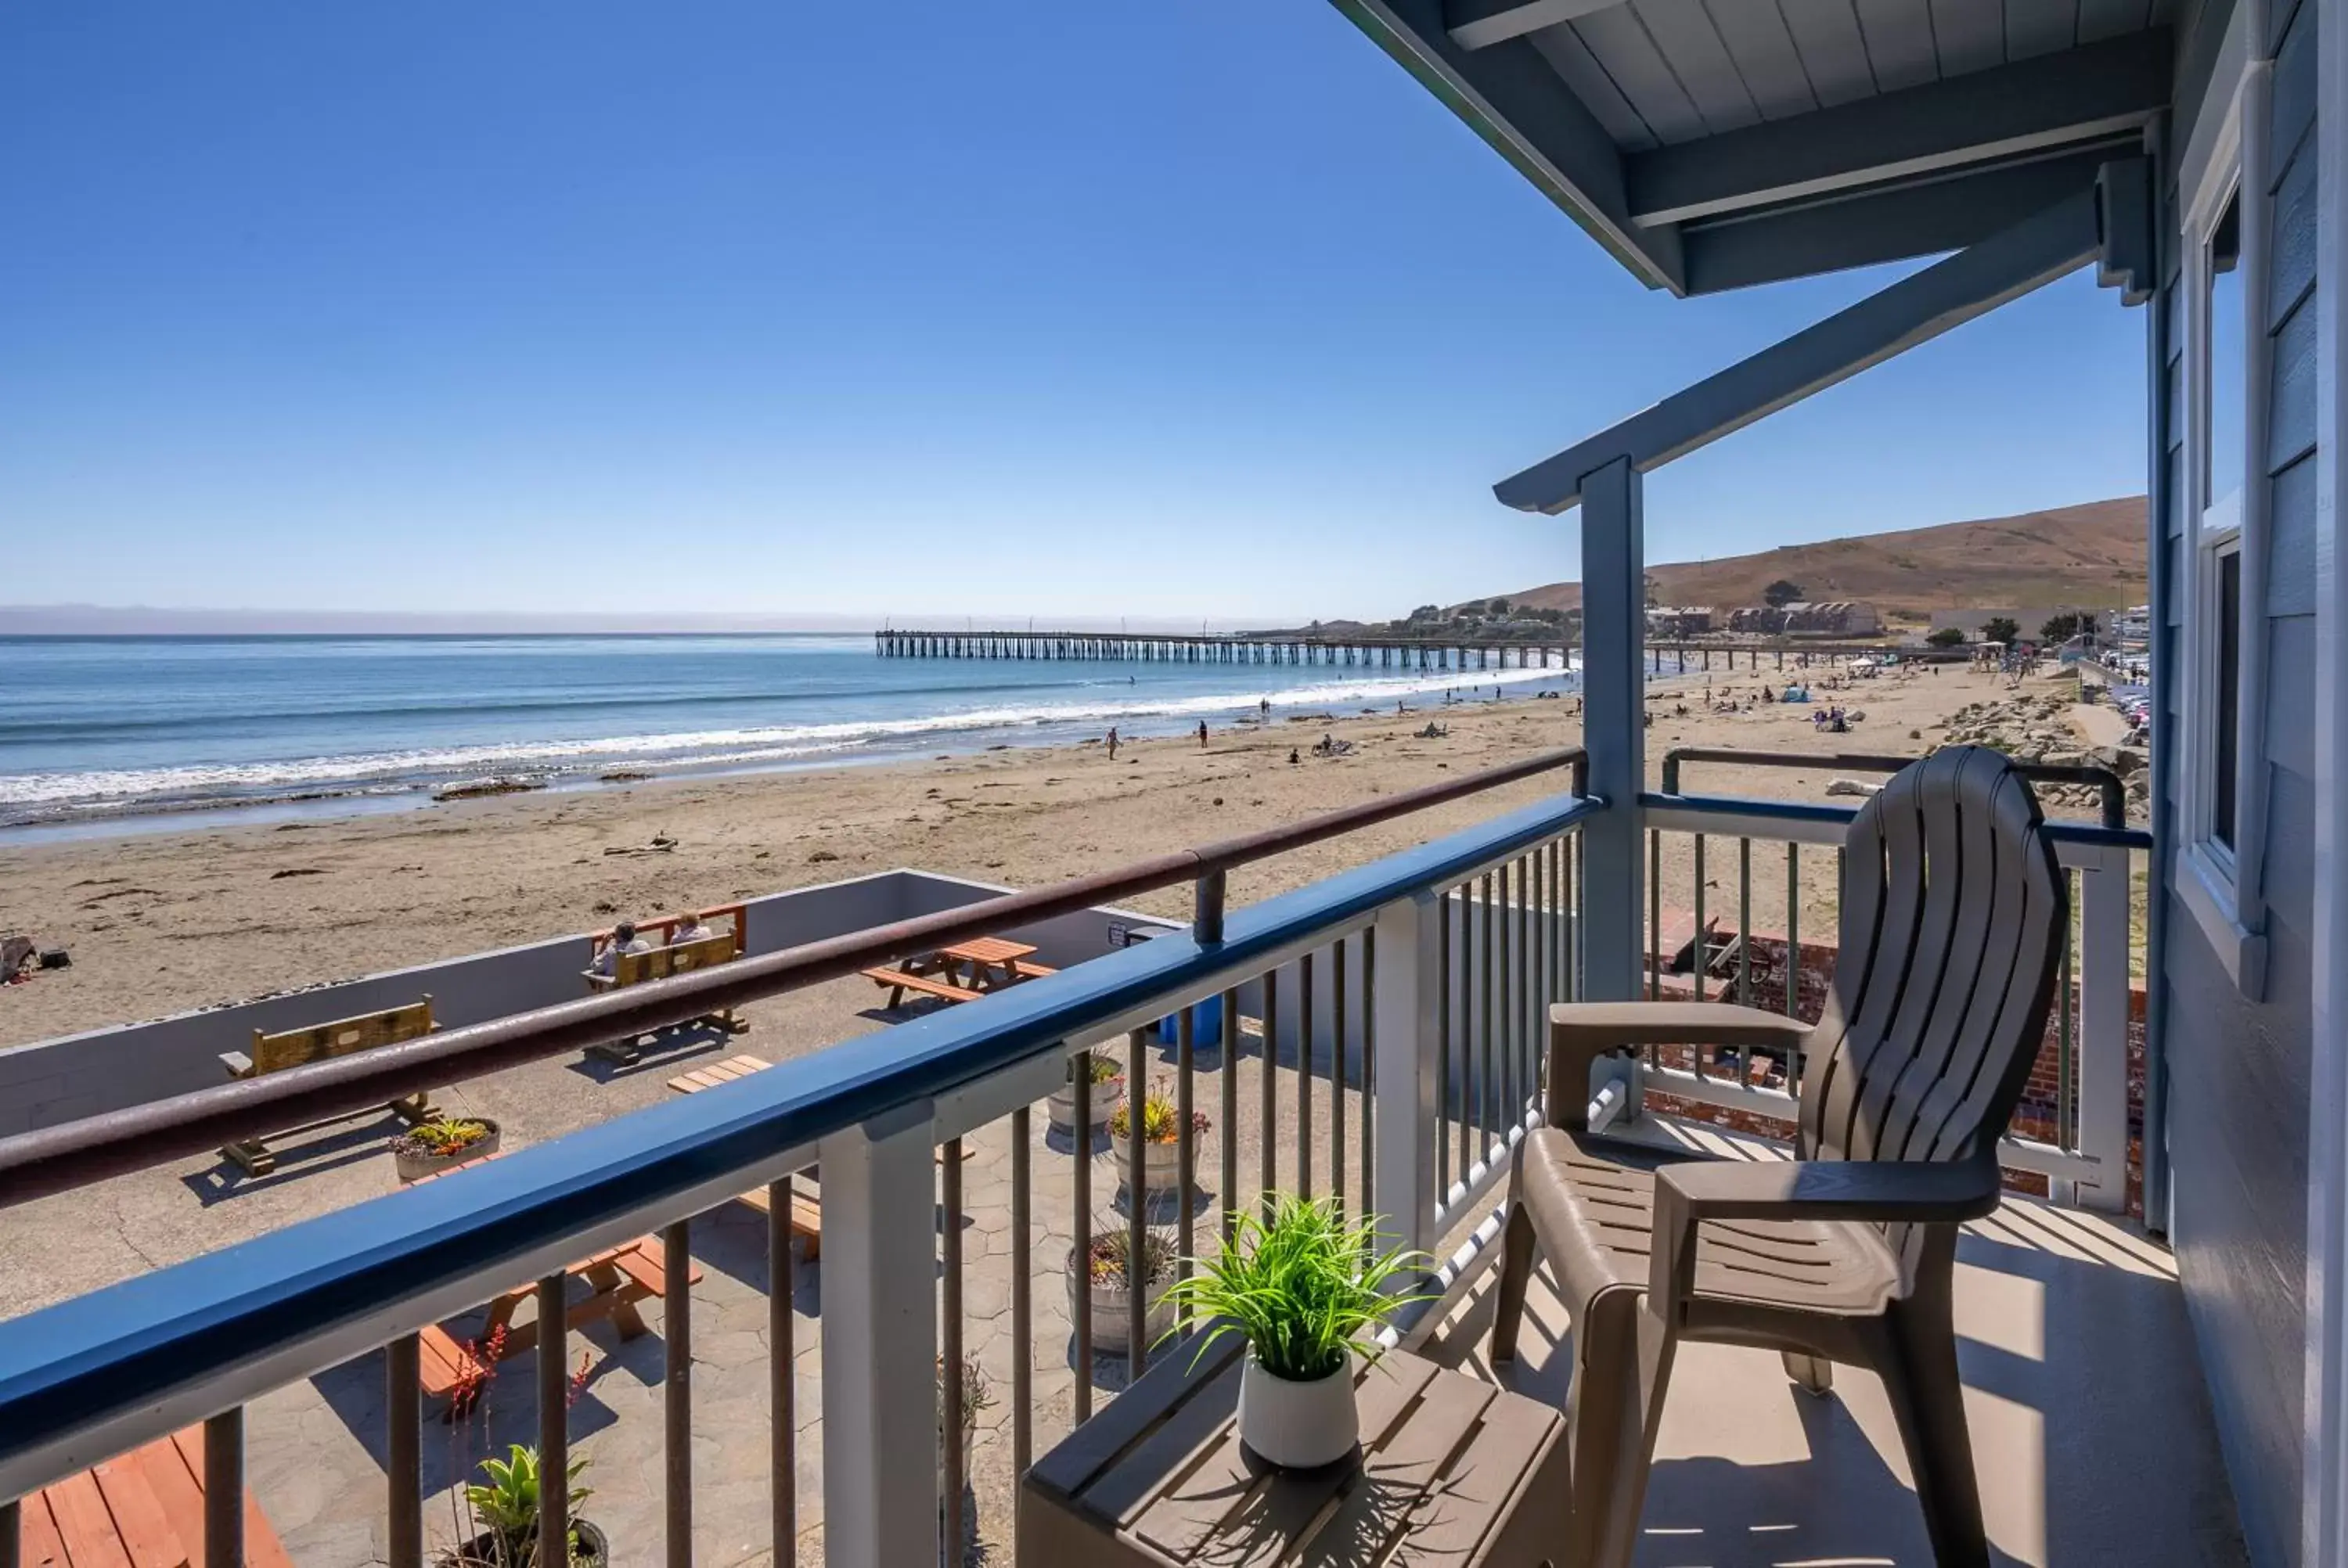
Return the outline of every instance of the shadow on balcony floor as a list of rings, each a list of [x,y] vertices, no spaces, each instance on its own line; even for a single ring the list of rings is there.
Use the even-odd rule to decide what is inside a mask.
[[[2246,1560],[2174,1263],[2167,1248],[2127,1222],[2012,1197],[1994,1217],[1968,1227],[1958,1254],[1957,1324],[1974,1455],[1992,1543],[2000,1562],[2039,1568],[2240,1564]],[[1687,1344],[1673,1379],[1643,1523],[1642,1568],[1751,1568],[1784,1564],[1928,1564],[1931,1562],[1903,1452],[1879,1381],[1839,1367],[1832,1397],[1818,1400],[1796,1389],[1771,1352]],[[1545,1267],[1535,1274],[1519,1362],[1494,1379],[1562,1408],[1571,1367],[1570,1329]],[[1433,1335],[1428,1354],[1494,1377],[1485,1354],[1495,1273],[1488,1272]],[[1778,1158],[1769,1146],[1691,1128],[1717,1151]]]

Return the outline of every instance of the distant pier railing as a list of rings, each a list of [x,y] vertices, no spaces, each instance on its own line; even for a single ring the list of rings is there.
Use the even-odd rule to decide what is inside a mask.
[[[1412,670],[1571,669],[1574,644],[1568,641],[1273,635],[1187,635],[1089,631],[886,629],[874,631],[875,652],[881,657],[953,659],[1129,661],[1159,662],[1334,665]],[[1677,641],[1646,644],[1652,668],[1660,673],[1713,670],[1759,669],[1766,655],[1776,669],[1838,665],[1849,660],[1890,651],[1880,643],[1790,641],[1736,643]]]

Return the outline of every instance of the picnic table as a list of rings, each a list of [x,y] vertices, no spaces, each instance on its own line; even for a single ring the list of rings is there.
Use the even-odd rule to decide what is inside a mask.
[[[942,947],[930,953],[909,958],[894,968],[876,967],[860,972],[891,992],[887,1006],[892,1009],[900,1006],[907,990],[953,1003],[970,1001],[1024,981],[1056,973],[1056,968],[1032,962],[1036,947],[1002,938],[982,937]]]
[[[567,1304],[565,1332],[607,1317],[614,1322],[623,1341],[649,1332],[637,1304],[665,1296],[666,1278],[663,1249],[658,1239],[647,1235],[567,1266],[565,1276],[588,1283],[590,1295]],[[494,1342],[498,1360],[530,1352],[537,1344],[541,1327],[535,1320],[513,1328],[510,1322],[519,1305],[535,1296],[534,1281],[502,1291],[490,1301],[480,1334],[470,1342],[459,1342],[443,1325],[430,1325],[419,1332],[420,1382],[427,1398],[448,1399],[482,1370],[481,1357]],[[458,1170],[500,1157],[493,1154],[423,1177],[411,1187],[438,1180]],[[689,1272],[687,1285],[699,1283],[703,1274],[696,1264]]]
[[[68,1568],[79,1564],[106,1564],[109,1568],[201,1568],[203,1563],[205,1481],[202,1428],[184,1429],[59,1481],[24,1500],[19,1512],[18,1560],[27,1568]],[[243,1511],[244,1560],[249,1568],[290,1568],[291,1560],[270,1522],[248,1490]]]
[[[667,1081],[670,1091],[681,1094],[693,1094],[771,1068],[771,1063],[756,1056],[745,1054],[687,1071]],[[792,1192],[791,1230],[801,1239],[804,1257],[811,1263],[819,1259],[822,1232],[819,1198],[797,1184]],[[768,1189],[762,1185],[737,1194],[736,1200],[764,1214],[772,1211]]]

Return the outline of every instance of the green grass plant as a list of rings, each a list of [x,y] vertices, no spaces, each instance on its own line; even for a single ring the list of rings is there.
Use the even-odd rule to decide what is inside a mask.
[[[1365,1335],[1402,1306],[1432,1296],[1394,1291],[1394,1286],[1423,1266],[1426,1255],[1403,1249],[1377,1252],[1378,1217],[1347,1217],[1332,1199],[1308,1201],[1289,1194],[1270,1194],[1268,1214],[1242,1212],[1219,1256],[1195,1260],[1195,1271],[1169,1289],[1179,1313],[1173,1334],[1198,1330],[1200,1353],[1226,1334],[1241,1334],[1265,1371],[1282,1379],[1313,1382],[1344,1368],[1350,1355],[1375,1356]]]

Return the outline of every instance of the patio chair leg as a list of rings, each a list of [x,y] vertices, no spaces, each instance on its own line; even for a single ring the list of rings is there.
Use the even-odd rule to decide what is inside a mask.
[[[1574,1324],[1575,1374],[1569,1398],[1568,1428],[1571,1441],[1575,1550],[1559,1560],[1593,1568],[1628,1568],[1635,1553],[1649,1471],[1675,1344],[1644,1311],[1643,1291],[1606,1291],[1591,1303],[1586,1321]]]
[[[1536,1245],[1530,1217],[1523,1204],[1512,1204],[1503,1240],[1500,1278],[1497,1288],[1495,1315],[1490,1341],[1490,1358],[1495,1362],[1511,1362],[1516,1358],[1517,1344]]]
[[[1781,1354],[1787,1375],[1799,1387],[1813,1396],[1824,1397],[1832,1391],[1832,1363],[1824,1358],[1788,1350]]]
[[[1883,1351],[1879,1368],[1905,1445],[1935,1560],[1941,1568],[1988,1568],[1990,1562],[1962,1399],[1962,1389],[1952,1326],[1943,1315],[1896,1310],[1886,1317]]]

